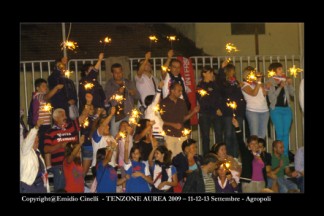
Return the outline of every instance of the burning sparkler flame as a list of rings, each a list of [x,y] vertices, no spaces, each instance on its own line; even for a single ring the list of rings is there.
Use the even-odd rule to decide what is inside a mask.
[[[101,40],[100,39],[100,43],[104,43],[107,44],[111,42],[113,40],[107,36],[108,37],[105,37],[103,41]]]
[[[50,103],[45,104],[42,108],[42,112],[43,111],[51,112],[52,108],[53,108]]]
[[[125,132],[121,132],[120,130],[119,134],[121,138],[126,138],[126,133]]]
[[[225,162],[224,164],[226,169],[228,170],[230,166],[230,162]]]
[[[268,71],[268,76],[269,78],[275,76],[276,74],[276,72],[272,70],[270,71]]]
[[[201,96],[202,97],[206,96],[204,95],[209,95],[207,91],[203,89],[199,89],[201,90],[197,90],[197,91]]]
[[[83,123],[82,127],[85,128],[89,126],[89,121],[87,117]]]
[[[166,132],[164,130],[159,134],[162,136],[166,136]]]
[[[95,86],[94,85],[93,83],[86,83],[84,86],[86,90],[91,89]]]
[[[62,51],[65,47],[66,48],[72,51],[78,47],[77,42],[67,40],[61,43],[62,49]]]
[[[235,101],[231,101],[228,103],[226,103],[228,107],[232,108],[233,110],[234,111],[237,107],[237,105]]]
[[[66,70],[64,71],[64,75],[66,78],[70,78],[72,72],[73,74],[73,71],[72,71]]]
[[[116,102],[121,104],[123,100],[125,100],[123,96],[123,95],[116,94],[114,95],[109,99],[114,100],[116,101]]]
[[[129,124],[133,124],[138,126],[138,125],[137,123],[140,118],[142,113],[137,109],[132,109],[129,120]]]
[[[154,35],[150,35],[149,37],[150,41],[157,42],[158,40],[158,38]]]
[[[171,41],[175,41],[176,40],[176,36],[167,36],[168,40]]]
[[[166,72],[167,71],[169,70],[168,67],[164,66],[161,66],[162,71]]]
[[[182,135],[184,136],[188,136],[191,132],[191,130],[186,128],[185,127],[183,131],[182,129]]]
[[[296,79],[297,73],[297,72],[301,72],[304,70],[300,68],[296,68],[296,67],[294,64],[293,67],[289,68],[290,75],[295,77]]]
[[[250,82],[256,81],[257,79],[257,77],[255,71],[251,71],[248,75],[247,77],[247,81]]]
[[[227,43],[225,48],[227,52],[227,53],[238,52],[239,51],[235,45],[231,43]]]

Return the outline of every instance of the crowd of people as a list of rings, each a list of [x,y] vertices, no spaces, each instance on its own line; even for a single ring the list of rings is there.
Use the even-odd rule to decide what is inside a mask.
[[[147,193],[151,192],[190,193],[195,192],[218,193],[258,193],[264,191],[278,192],[282,193],[303,191],[304,172],[303,147],[297,151],[294,170],[289,165],[288,155],[289,147],[289,133],[292,120],[292,112],[289,106],[290,97],[294,92],[291,79],[284,75],[281,63],[272,63],[268,68],[277,74],[263,83],[261,74],[257,73],[257,80],[251,81],[247,76],[256,69],[248,65],[243,71],[243,83],[236,79],[236,67],[226,60],[221,64],[217,75],[212,67],[204,67],[201,72],[201,79],[197,86],[197,90],[203,90],[208,94],[201,94],[197,91],[197,101],[199,105],[192,109],[187,93],[188,89],[180,73],[182,62],[173,58],[174,52],[170,50],[159,79],[152,74],[151,52],[147,52],[142,60],[138,62],[137,73],[133,82],[125,78],[122,65],[117,62],[111,66],[112,77],[103,88],[98,81],[98,71],[105,54],[100,53],[96,65],[84,64],[82,68],[78,95],[73,81],[64,75],[67,69],[67,57],[57,61],[54,69],[47,81],[41,78],[34,80],[35,87],[30,104],[28,117],[29,131],[21,119],[20,158],[20,189],[22,193],[44,193],[49,192],[48,172],[53,173],[54,192],[81,193],[85,192],[85,177],[91,168],[94,179],[90,191],[100,193],[115,193],[118,185],[124,193]],[[202,144],[202,155],[197,155],[197,142],[183,134],[183,130],[190,127],[190,119],[198,113]],[[266,132],[270,116],[275,127],[277,140],[272,143],[272,154],[266,152]],[[250,133],[245,144],[242,131],[244,118],[246,118]],[[210,132],[213,124],[216,143],[211,143]],[[234,101],[238,107],[234,112],[227,104]],[[133,117],[134,110],[142,112],[140,116]]]

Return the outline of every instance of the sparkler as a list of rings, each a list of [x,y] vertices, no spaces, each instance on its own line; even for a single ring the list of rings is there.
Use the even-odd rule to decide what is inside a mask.
[[[231,54],[233,52],[234,53],[239,51],[235,45],[231,43],[227,43],[225,47],[227,54]],[[231,60],[231,58],[229,58],[228,57],[227,62],[230,62]]]
[[[73,74],[73,71],[72,71],[66,70],[64,71],[64,75],[66,78],[70,78],[72,72]]]
[[[199,89],[201,90],[197,90],[197,91],[201,96],[202,97],[206,96],[204,95],[209,95],[207,91],[203,89]]]
[[[53,107],[52,107],[50,103],[48,103],[44,105],[41,110],[44,111],[46,111],[50,113]]]
[[[78,47],[77,42],[67,40],[61,43],[62,49],[61,47],[62,51],[65,47],[66,48],[72,51],[76,49]]]
[[[115,94],[111,96],[110,100],[114,100],[118,103],[121,104],[123,100],[125,100],[123,96],[124,95]]]
[[[169,67],[163,66],[161,66],[162,71],[166,72],[171,70],[167,68]]]
[[[104,40],[99,40],[101,41],[99,42],[104,44],[103,49],[103,53],[105,50],[106,45],[110,43],[112,40],[112,39],[107,36],[107,37],[104,38]]]
[[[231,101],[227,103],[226,103],[228,107],[230,107],[233,111],[233,117],[237,116],[235,115],[235,111],[237,107],[237,105],[235,101]],[[228,99],[227,99],[228,101],[230,100]]]
[[[129,124],[133,124],[138,126],[138,125],[137,123],[140,118],[142,113],[137,109],[133,108],[135,109],[132,109],[129,120]]]
[[[247,81],[249,82],[253,82],[257,81],[257,77],[255,73],[255,71],[251,71],[248,75],[247,77]]]
[[[182,131],[182,135],[184,136],[188,136],[191,132],[191,130],[186,128],[185,127]]]
[[[172,41],[173,41],[177,40],[176,36],[167,36],[167,39],[170,41],[171,45],[171,49],[173,49],[173,46]]]
[[[151,35],[149,36],[150,44],[150,51],[152,48],[152,42],[153,42],[157,43],[158,39],[155,35]]]
[[[84,86],[86,90],[92,89],[94,86],[94,84],[92,83],[86,83]]]
[[[126,136],[127,136],[125,132],[120,131],[119,134],[120,137],[122,138],[126,138]]]
[[[159,104],[157,104],[153,109],[155,113],[160,113],[161,116],[165,111],[164,110],[160,108]]]
[[[297,73],[297,72],[301,72],[304,70],[300,68],[296,68],[296,67],[294,64],[293,67],[289,68],[290,75],[295,77],[296,79]]]
[[[276,74],[276,72],[272,70],[270,71],[268,71],[268,76],[269,78],[275,76]]]
[[[87,128],[89,125],[89,121],[88,116],[84,121],[82,125],[83,128]]]
[[[166,132],[164,130],[159,134],[162,136],[166,136]]]

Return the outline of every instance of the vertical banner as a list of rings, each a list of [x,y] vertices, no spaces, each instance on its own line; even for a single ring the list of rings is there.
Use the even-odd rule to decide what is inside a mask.
[[[191,104],[191,110],[195,108],[197,106],[196,95],[196,91],[195,76],[193,68],[191,59],[186,58],[181,56],[179,56],[176,58],[182,62],[182,65],[180,73],[183,78],[184,79],[187,90],[187,94],[190,102]],[[191,125],[197,125],[198,123],[198,121],[197,114],[194,114],[190,121]]]

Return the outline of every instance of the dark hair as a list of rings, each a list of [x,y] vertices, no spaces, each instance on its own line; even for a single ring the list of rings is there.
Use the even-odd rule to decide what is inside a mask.
[[[185,148],[191,146],[191,145],[196,143],[197,142],[193,139],[190,138],[186,140],[182,143],[182,151],[185,151]]]
[[[221,146],[225,146],[226,148],[226,143],[224,142],[219,143],[215,144],[211,147],[210,152],[216,154],[217,155],[219,150]]]
[[[116,63],[112,65],[111,67],[111,71],[113,74],[113,69],[118,68],[122,68],[122,65],[118,63]]]
[[[90,63],[88,63],[84,64],[81,68],[81,78],[85,77],[86,76],[86,72],[88,71],[91,66],[94,66]]]
[[[235,66],[232,64],[227,64],[224,68],[224,72],[226,73],[230,71],[231,70],[235,70]]]
[[[138,145],[134,145],[131,149],[130,151],[129,158],[132,159],[132,154],[137,150],[139,150],[140,154],[141,152],[140,147]],[[140,156],[139,161],[141,161],[141,157]]]
[[[73,150],[74,145],[73,144],[72,142],[68,142],[66,145],[65,150],[65,157],[66,157],[70,156]]]
[[[259,138],[258,141],[258,143],[262,143],[263,147],[267,148],[265,147],[267,146],[266,143],[265,139],[261,138]]]
[[[174,88],[178,85],[182,87],[180,83],[176,82],[172,82],[170,87],[170,91],[176,89]]]
[[[218,161],[215,154],[211,153],[209,153],[205,155],[201,164],[202,165],[206,165],[210,163],[210,162],[214,162],[214,163]]]
[[[136,127],[135,134],[136,135],[141,133],[146,127],[147,122],[151,121],[148,119],[140,119],[138,123],[140,126]],[[143,138],[145,138],[144,136]]]
[[[120,129],[120,128],[123,123],[127,123],[129,125],[128,121],[124,120],[120,122],[119,127],[119,131]]]
[[[140,66],[144,63],[145,59],[140,59],[142,60],[139,60],[136,67],[137,67],[137,70],[139,70]],[[147,61],[152,65],[153,65],[153,63],[151,59]]]
[[[273,63],[271,63],[268,68],[271,72],[272,70],[276,72],[276,71],[279,67],[283,67],[283,65],[281,63],[277,62]]]
[[[204,66],[202,69],[201,73],[201,77],[202,81],[204,77],[203,78],[203,74],[209,71],[211,71],[213,74],[214,70],[212,67],[208,66]]]
[[[97,150],[96,158],[96,162],[98,165],[98,163],[103,161],[105,159],[106,155],[106,148],[101,148]]]
[[[274,149],[277,145],[278,143],[282,143],[282,141],[280,140],[274,140],[272,144],[272,148],[274,151]]]
[[[34,84],[35,86],[35,90],[38,86],[39,88],[42,83],[46,83],[47,85],[47,81],[46,80],[42,78],[37,78],[39,79],[36,79]]]
[[[247,142],[248,144],[252,142],[253,141],[257,141],[258,143],[258,138],[259,140],[258,136],[254,135],[250,135],[252,136],[248,137]]]
[[[170,150],[168,150],[166,146],[162,145],[160,146],[158,146],[156,150],[160,152],[162,154],[164,154],[163,161],[163,163],[167,166],[165,167],[169,167],[172,163],[171,159],[172,153]]]
[[[172,59],[170,63],[171,66],[174,62],[178,62],[181,66],[181,61],[177,59]]]
[[[146,96],[146,97],[144,101],[146,107],[150,105],[153,101],[155,95],[150,95]]]

